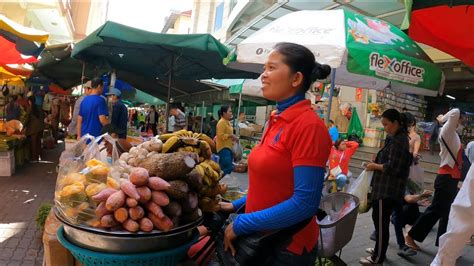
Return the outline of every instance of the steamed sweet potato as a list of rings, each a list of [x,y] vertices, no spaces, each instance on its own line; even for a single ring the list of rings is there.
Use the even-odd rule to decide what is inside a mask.
[[[151,201],[146,204],[146,209],[151,213],[152,213],[160,218],[164,217],[165,215],[163,211],[160,206],[159,206],[155,203]]]
[[[97,206],[95,210],[95,214],[97,218],[101,218],[105,215],[113,213],[112,212],[106,209],[105,202],[100,202]]]
[[[148,187],[153,190],[160,191],[165,190],[170,187],[170,184],[166,181],[163,179],[159,177],[150,177],[148,181]]]
[[[122,207],[116,210],[115,209],[114,216],[115,220],[121,223],[125,222],[128,218],[128,210],[126,208]]]
[[[154,226],[152,222],[149,218],[144,217],[139,221],[140,229],[140,230],[145,232],[149,232],[153,230],[153,226]]]
[[[152,201],[158,205],[164,207],[162,206],[166,206],[169,204],[170,200],[167,194],[163,192],[159,191],[152,191],[151,196],[152,197]]]
[[[143,204],[147,203],[151,199],[152,195],[152,193],[150,189],[146,186],[141,186],[143,187],[137,187],[136,189],[140,197],[139,198],[139,202]]]
[[[124,192],[120,190],[118,191],[109,196],[106,202],[106,206],[107,210],[111,211],[115,211],[117,209],[121,207],[125,204],[125,199],[126,197]]]
[[[148,173],[147,169],[140,167],[135,167],[134,169],[133,167],[130,173],[129,178],[132,183],[137,186],[142,186],[147,185],[149,176],[149,171]]]
[[[113,193],[117,192],[117,190],[112,188],[106,188],[97,194],[93,196],[92,195],[92,200],[96,201],[97,202],[102,202],[107,200]]]
[[[163,208],[163,211],[170,217],[172,217],[181,216],[182,212],[182,208],[180,204],[179,203],[175,201],[171,201],[170,204]]]
[[[136,207],[138,205],[138,201],[132,198],[127,198],[126,201],[126,205],[131,208]]]
[[[104,215],[101,219],[100,223],[101,227],[108,228],[113,227],[117,225],[117,221],[115,220],[113,215],[111,214],[107,214],[109,215]]]
[[[145,215],[144,209],[140,206],[135,206],[137,207],[130,208],[129,211],[129,217],[133,220],[138,220],[144,217]]]
[[[188,184],[185,182],[181,180],[174,180],[169,182],[171,186],[166,190],[166,192],[171,198],[178,199],[182,199],[186,197],[189,190]]]
[[[130,182],[125,180],[126,181],[121,182],[120,188],[127,196],[136,200],[140,200],[140,196],[136,189],[135,185]]]
[[[144,168],[148,170],[149,175],[155,176],[159,176],[165,180],[173,180],[178,178],[183,177],[191,171],[195,167],[196,163],[193,157],[194,156],[189,154],[191,153],[180,152],[176,153],[168,153],[156,154],[147,158],[140,162],[139,166]]]
[[[172,221],[171,221],[169,217],[165,216],[164,216],[161,218],[160,218],[152,213],[149,213],[147,217],[151,220],[153,224],[157,229],[165,232],[170,231],[173,227],[174,226]]]
[[[129,219],[122,224],[124,228],[125,229],[130,232],[135,232],[139,231],[140,227],[138,223],[136,221]]]

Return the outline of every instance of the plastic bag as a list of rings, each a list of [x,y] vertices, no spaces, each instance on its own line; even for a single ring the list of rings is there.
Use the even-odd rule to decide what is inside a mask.
[[[235,141],[232,148],[233,158],[234,162],[238,162],[242,160],[242,157],[243,151],[242,147],[238,141],[236,143]]]
[[[120,176],[112,176],[111,173],[114,168],[119,166],[113,166],[101,157],[100,150],[104,143],[99,144],[103,138],[108,139],[106,136],[95,138],[89,135],[85,135],[72,149],[66,151],[61,155],[55,192],[55,206],[65,220],[74,224],[86,224],[92,226],[98,226],[99,222],[95,214],[95,210],[97,206],[97,202],[93,201],[92,197],[107,188],[111,188],[118,189],[120,185]]]
[[[423,193],[424,181],[423,174],[424,176],[424,171],[420,165],[421,164],[412,164],[410,167],[409,177],[409,181],[412,181],[407,183],[407,187],[411,193],[416,194]]]
[[[369,211],[370,209],[370,200],[368,197],[368,195],[373,174],[373,171],[368,171],[364,170],[359,176],[357,179],[355,179],[348,189],[348,193],[349,193],[359,198],[360,203],[359,208],[359,213],[364,213]]]

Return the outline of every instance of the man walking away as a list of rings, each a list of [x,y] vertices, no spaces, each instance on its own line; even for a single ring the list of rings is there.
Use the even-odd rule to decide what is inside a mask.
[[[80,106],[79,114],[77,120],[77,129],[78,139],[84,135],[89,134],[95,137],[100,136],[101,130],[104,125],[108,124],[108,109],[106,101],[101,96],[103,92],[103,81],[99,78],[95,77],[91,82],[91,92],[89,96],[85,97]]]
[[[185,113],[175,104],[171,106],[170,113],[175,119],[174,127],[173,128],[173,132],[175,132],[186,128],[186,122]]]
[[[152,105],[146,118],[146,122],[147,130],[151,129],[155,137],[157,134],[157,127],[159,116],[154,105]]]
[[[84,94],[77,99],[74,105],[72,117],[71,122],[68,127],[67,129],[68,133],[68,135],[75,136],[79,135],[77,131],[77,120],[79,113],[80,107],[82,102],[86,96],[90,95],[91,91],[91,81],[89,81],[84,84],[84,90],[85,88]]]
[[[127,135],[128,110],[124,103],[120,100],[121,91],[113,87],[107,94],[109,101],[112,105],[112,114],[111,123],[115,128],[120,139],[125,139]]]

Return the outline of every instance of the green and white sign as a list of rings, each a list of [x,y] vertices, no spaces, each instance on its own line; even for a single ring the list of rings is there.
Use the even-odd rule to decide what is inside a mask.
[[[432,96],[442,93],[444,85],[442,72],[428,57],[419,46],[398,28],[384,21],[343,10],[299,11],[288,14],[272,22],[239,44],[236,51],[237,57],[230,55],[229,67],[259,72],[273,46],[279,42],[291,42],[303,45],[310,49],[314,54],[318,62],[329,65],[336,70],[335,84],[362,88],[382,90],[388,88],[400,92]]]

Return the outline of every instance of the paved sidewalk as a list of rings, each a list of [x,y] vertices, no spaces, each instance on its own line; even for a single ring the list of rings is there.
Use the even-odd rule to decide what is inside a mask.
[[[27,163],[23,166],[17,168],[14,176],[10,177],[0,177],[0,266],[9,265],[42,265],[43,257],[42,236],[42,232],[37,228],[35,220],[37,209],[44,202],[48,202],[52,203],[56,179],[56,174],[55,170],[63,145],[58,144],[56,149],[45,151],[44,161],[37,163]]]

